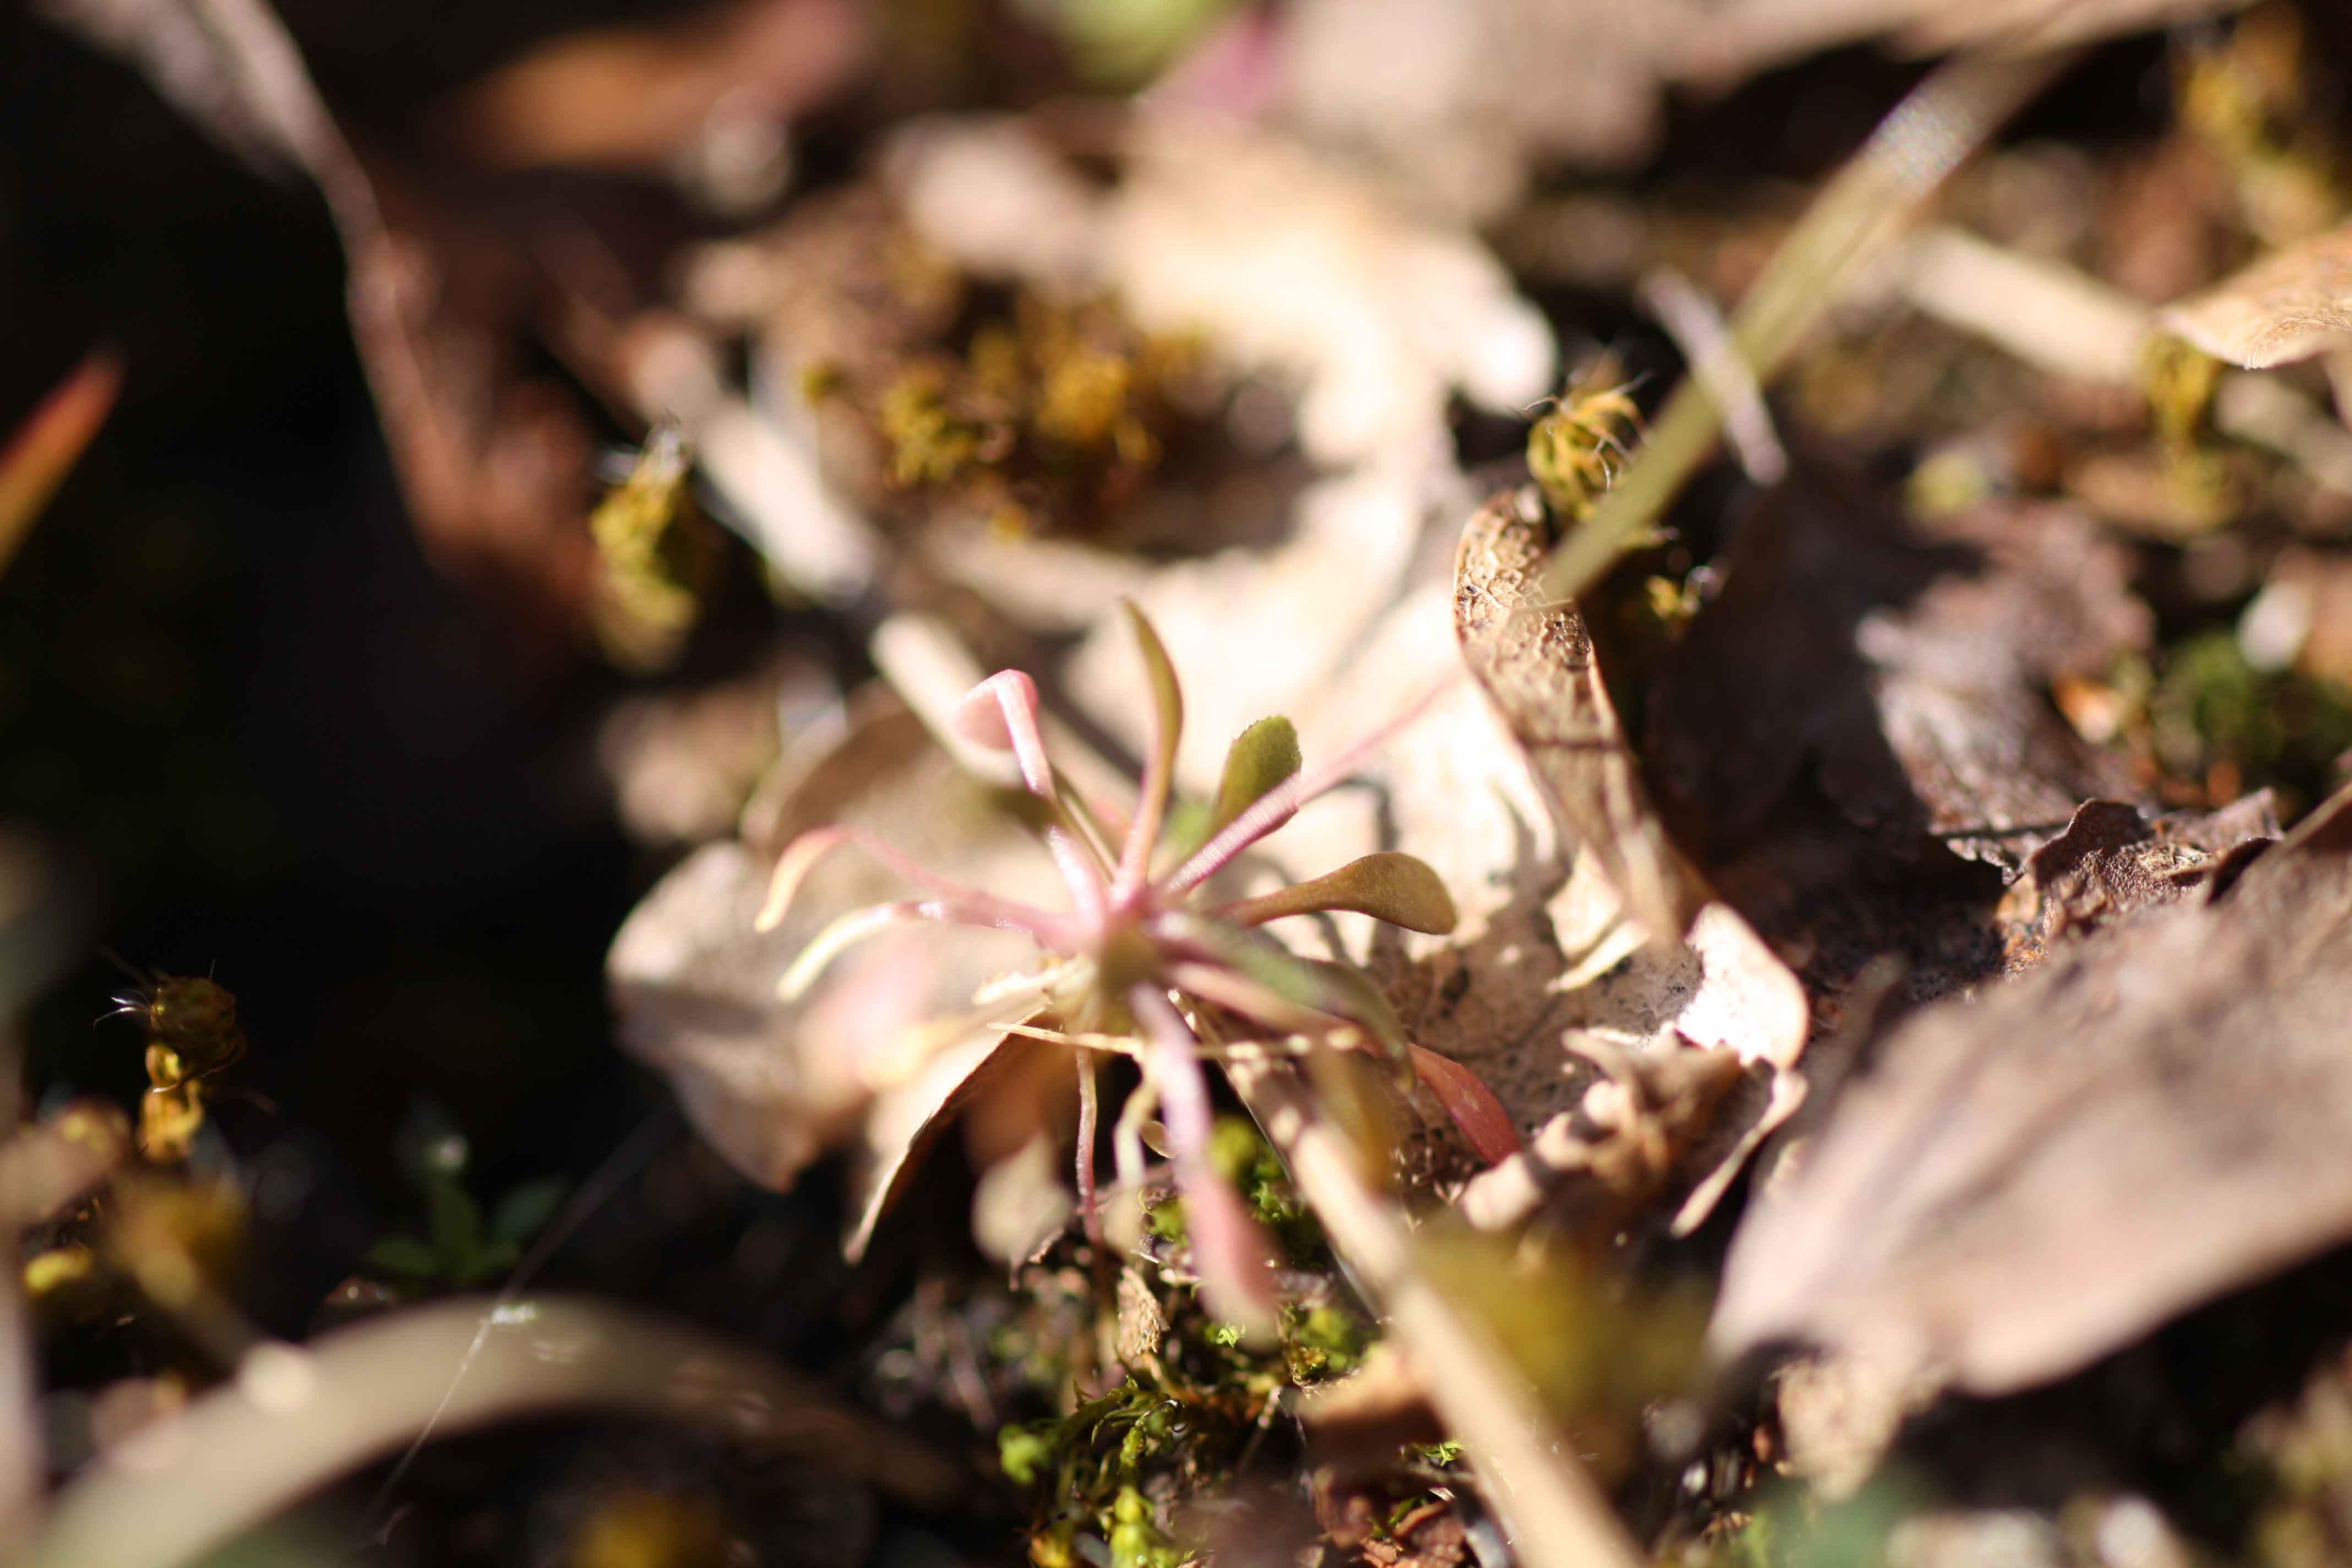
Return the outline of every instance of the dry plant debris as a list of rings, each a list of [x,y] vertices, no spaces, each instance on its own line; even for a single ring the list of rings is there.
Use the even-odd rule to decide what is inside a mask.
[[[2319,1253],[2352,1228],[2352,1195],[2331,1152],[2347,1091],[2338,1045],[2352,931],[2352,796],[2337,796],[2273,847],[2253,838],[2210,861],[2194,894],[2162,898],[2063,947],[2031,973],[1969,1003],[1947,1003],[1914,1016],[1880,1042],[1822,1128],[1788,1151],[1737,1240],[1711,1334],[1718,1352],[1733,1356],[1780,1338],[1811,1341],[1872,1363],[1895,1386],[1925,1374],[1979,1394],[2004,1394],[2066,1373],[2199,1301]]]
[[[162,980],[124,1005],[147,1031],[139,1131],[86,1099],[9,1120],[0,1184],[26,1265],[0,1307],[0,1530],[73,1563],[184,1559],[366,1458],[508,1413],[599,1405],[731,1428],[866,1508],[857,1556],[905,1556],[876,1510],[1000,1531],[1043,1568],[1265,1560],[1437,1565],[2042,1559],[2184,1563],[2197,1490],[2109,1432],[2009,1508],[1995,1468],[1911,1472],[1939,1433],[2055,1435],[2043,1406],[2098,1380],[2162,1384],[2165,1335],[2196,1336],[2352,1247],[2342,978],[2352,972],[2352,291],[2332,109],[2347,47],[2319,7],[2160,0],[1341,3],[943,5],[928,82],[892,56],[911,8],[776,0],[547,38],[391,119],[320,91],[260,0],[57,0],[50,9],[145,68],[239,156],[316,182],[345,251],[359,355],[425,552],[488,596],[540,677],[601,642],[600,749],[644,868],[605,966],[621,1044],[662,1077],[702,1143],[638,1183],[639,1254],[672,1243],[661,1215],[761,1203],[714,1287],[636,1287],[747,1322],[802,1291],[789,1334],[1024,1496],[982,1488],[754,1353],[528,1285],[633,1175],[559,1223],[554,1185],[525,1182],[486,1215],[455,1129],[402,1143],[430,1223],[349,1248],[331,1309],[372,1321],[299,1348],[247,1318],[236,1268],[268,1236],[220,1084],[252,1072],[234,998],[210,980]],[[1861,39],[1947,51],[1810,203],[1749,168],[1821,174],[1810,130],[1730,150],[1664,136],[1843,68],[1785,62]],[[2340,1367],[2304,1358],[2294,1403],[2196,1428],[2197,1465],[2248,1455],[2277,1477],[2256,1554],[2294,1563],[2348,1496]],[[630,1484],[566,1516],[569,1558],[758,1556],[710,1491],[583,1461]],[[98,354],[0,452],[0,567],[138,365]],[[2141,72],[2120,142],[1993,144],[2008,118],[2075,62]],[[144,1360],[61,1423],[14,1383],[37,1342],[64,1367],[99,1341]],[[803,1243],[834,1157],[848,1165],[844,1245]],[[2169,99],[2141,57],[2048,52],[2158,26]],[[872,51],[877,74],[796,142],[789,121]],[[968,1226],[905,1199],[956,1191],[951,1131],[974,1173]],[[1133,101],[1074,105],[1050,89],[1159,71]],[[38,1487],[48,1430],[77,1475],[51,1506]],[[514,1272],[497,1301],[418,1304]]]

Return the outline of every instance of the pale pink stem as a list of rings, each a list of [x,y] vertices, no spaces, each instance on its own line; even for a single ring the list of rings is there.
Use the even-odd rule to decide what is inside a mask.
[[[811,829],[793,839],[780,856],[765,902],[755,921],[755,930],[771,931],[781,923],[803,881],[820,859],[844,845],[855,845],[907,880],[933,892],[961,913],[924,917],[1028,931],[1045,945],[1059,947],[1069,934],[1069,921],[1065,915],[1000,898],[940,876],[863,829],[835,825]]]
[[[1464,675],[1458,668],[1437,679],[1409,701],[1395,716],[1314,772],[1296,774],[1250,805],[1178,868],[1161,885],[1165,897],[1178,897],[1214,874],[1250,846],[1282,826],[1301,805],[1351,776],[1370,755],[1417,719]]]
[[[1279,1301],[1271,1274],[1274,1262],[1270,1238],[1208,1162],[1213,1112],[1198,1054],[1199,1043],[1164,993],[1148,982],[1130,988],[1129,1005],[1150,1042],[1141,1064],[1158,1096],[1178,1190],[1184,1199],[1194,1257],[1212,1310],[1223,1319],[1256,1329],[1271,1328]]]
[[[1045,947],[1059,947],[1074,938],[1066,918],[1032,910],[1035,918],[1009,921],[986,910],[964,906],[950,899],[885,903],[849,912],[832,921],[810,940],[779,979],[779,998],[792,1002],[806,992],[843,952],[893,926],[920,921],[1022,931]]]
[[[1095,1163],[1095,1154],[1099,1120],[1099,1098],[1095,1053],[1081,1047],[1076,1053],[1079,1096],[1076,1163],[1076,1196],[1085,1234],[1098,1260],[1108,1257],[1100,1219]]]
[[[1049,804],[1056,802],[1055,779],[1045,749],[1035,685],[1024,672],[1002,670],[975,687],[959,703],[954,721],[959,731],[976,742],[1012,750],[1027,789]],[[1045,839],[1072,897],[1075,911],[1088,927],[1100,927],[1109,896],[1086,847],[1066,829],[1050,823],[1045,830]]]

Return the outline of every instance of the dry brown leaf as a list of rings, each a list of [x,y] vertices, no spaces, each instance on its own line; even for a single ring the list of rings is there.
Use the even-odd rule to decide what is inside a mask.
[[[2225,856],[2201,895],[2139,912],[2062,950],[2042,968],[1971,1003],[1947,1003],[1914,1016],[1884,1042],[1875,1065],[1832,1104],[1823,1128],[1787,1155],[1736,1237],[1710,1342],[1727,1358],[1778,1342],[1808,1342],[1880,1367],[1891,1386],[1927,1374],[1977,1394],[2001,1394],[2067,1373],[2199,1302],[2313,1255],[2352,1236],[2352,1168],[2342,1159],[2343,1128],[2352,1114],[2352,1069],[2341,1047],[2352,965],[2352,794],[2335,797],[2280,844],[2251,859]]]
[[[2164,308],[2158,322],[2205,353],[2246,368],[2263,368],[2308,357],[2341,344],[2352,331],[2352,224],[2346,224],[2268,255],[2221,281]]]
[[[1716,857],[1744,844],[1805,780],[1896,857],[1915,856],[1928,837],[2013,876],[2032,848],[2061,832],[2083,799],[2127,794],[2132,781],[2116,761],[2089,747],[2063,721],[2046,689],[2060,675],[2102,675],[2117,653],[2146,648],[2153,630],[2148,610],[2129,590],[2130,552],[2066,507],[1995,500],[1953,517],[1907,524],[1885,515],[1851,486],[1823,486],[1817,477],[1788,486],[1739,531],[1721,595],[1703,610],[1666,662],[1653,697],[1648,741],[1652,776]]]
[[[1531,487],[1488,501],[1466,524],[1456,556],[1454,624],[1465,658],[1522,751],[1567,837],[1596,856],[1649,941],[1670,943],[1680,941],[1706,895],[1668,840],[1647,794],[1596,661],[1591,636],[1575,605],[1541,605],[1538,580],[1550,544],[1540,498]]]
[[[499,605],[524,643],[541,650],[569,642],[593,593],[600,568],[585,521],[595,494],[593,444],[576,400],[553,381],[526,374],[530,325],[550,300],[525,239],[477,211],[460,210],[378,157],[363,174],[381,203],[382,226],[343,234],[352,270],[349,294],[354,332],[414,521],[434,564]]]
[[[2039,847],[2028,859],[2025,872],[2003,900],[2000,913],[2010,931],[2011,970],[2039,963],[2053,942],[2081,933],[2145,906],[2184,900],[2207,877],[2217,856],[2277,838],[2280,830],[2270,793],[2265,789],[2214,813],[2146,819],[2132,805],[2096,799],[2079,807],[2063,834]]]
[[[1756,1149],[1801,1103],[1805,1085],[1793,1069],[1807,1036],[1807,1002],[1798,981],[1731,908],[1715,900],[1672,845],[1643,788],[1574,605],[1540,604],[1538,584],[1548,540],[1535,497],[1525,491],[1492,500],[1465,527],[1457,564],[1455,623],[1465,658],[1527,761],[1564,839],[1601,867],[1631,921],[1649,933],[1650,948],[1626,967],[1696,970],[1676,1007],[1665,1050],[1633,1054],[1596,1037],[1570,1041],[1569,1049],[1603,1067],[1606,1075],[1544,1124],[1528,1148],[1472,1184],[1463,1200],[1475,1223],[1515,1226],[1546,1205],[1601,1245],[1664,1193],[1680,1197],[1672,1228],[1683,1234],[1702,1221]]]

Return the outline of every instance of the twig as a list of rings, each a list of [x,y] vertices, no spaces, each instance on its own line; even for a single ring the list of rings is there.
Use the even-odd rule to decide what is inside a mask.
[[[1717,406],[1734,453],[1751,481],[1763,488],[1777,485],[1786,475],[1788,458],[1774,429],[1769,410],[1750,366],[1733,347],[1729,331],[1715,304],[1677,270],[1661,266],[1643,276],[1637,288],[1637,298],[1681,350],[1692,376]]]
[[[1507,1523],[1515,1548],[1528,1568],[1632,1568],[1644,1561],[1571,1448],[1529,1395],[1528,1387],[1483,1326],[1455,1310],[1417,1264],[1402,1214],[1371,1189],[1359,1170],[1356,1150],[1342,1131],[1322,1119],[1293,1068],[1262,1058],[1236,1058],[1226,1064],[1229,1077],[1287,1163],[1291,1175],[1361,1285],[1378,1302],[1418,1366],[1432,1405],[1463,1444],[1490,1502]]]
[[[1769,381],[1862,264],[1895,237],[1916,204],[2074,58],[2063,52],[2030,57],[1960,58],[1944,64],[1908,95],[1818,197],[1751,289],[1733,321],[1730,347],[1759,384]],[[1720,430],[1721,412],[1696,377],[1685,377],[1662,410],[1637,456],[1587,522],[1564,540],[1543,574],[1545,601],[1574,600],[1598,580],[1624,548],[1656,518],[1713,446]]]

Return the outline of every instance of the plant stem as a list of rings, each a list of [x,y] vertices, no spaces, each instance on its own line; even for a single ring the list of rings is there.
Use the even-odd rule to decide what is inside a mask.
[[[1456,1310],[1416,1263],[1410,1232],[1401,1210],[1375,1192],[1360,1171],[1355,1148],[1342,1131],[1321,1118],[1306,1087],[1290,1066],[1238,1052],[1227,1064],[1227,1074],[1289,1166],[1291,1177],[1369,1293],[1373,1295],[1418,1368],[1431,1405],[1464,1447],[1489,1501],[1502,1517],[1521,1562],[1532,1568],[1634,1568],[1644,1561],[1572,1449],[1530,1396],[1528,1384],[1482,1325]]]
[[[1729,348],[1759,385],[1769,380],[1864,263],[1895,237],[1918,203],[2075,57],[2064,51],[2032,56],[1959,57],[1941,66],[1901,101],[1819,195],[1748,292],[1732,323]],[[1658,517],[1715,444],[1724,416],[1696,376],[1686,376],[1670,397],[1633,461],[1588,521],[1562,541],[1542,575],[1548,602],[1572,601],[1586,593],[1626,548]]]

